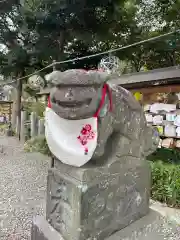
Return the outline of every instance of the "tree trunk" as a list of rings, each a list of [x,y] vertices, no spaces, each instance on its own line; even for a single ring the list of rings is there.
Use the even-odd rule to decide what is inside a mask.
[[[11,125],[13,130],[17,129],[16,128],[17,113],[17,90],[15,87],[12,91],[12,98],[11,100],[13,101],[12,110],[12,114]]]
[[[65,29],[62,29],[60,33],[59,38],[57,41],[59,46],[59,50],[58,55],[59,53],[58,60],[62,61],[63,60],[63,56],[65,43],[65,39],[66,33]],[[54,65],[53,70],[53,71],[57,69],[55,68],[58,66]],[[62,70],[61,65],[59,69],[58,67],[58,69]],[[57,58],[56,60],[53,61],[56,62]]]
[[[65,29],[61,30],[60,36],[58,41],[59,45],[59,49],[60,53],[63,53],[64,52],[65,38],[65,30],[63,30]]]
[[[17,132],[19,140],[20,140],[21,123],[21,104],[22,88],[22,80],[17,80],[17,116],[18,120],[17,125]]]

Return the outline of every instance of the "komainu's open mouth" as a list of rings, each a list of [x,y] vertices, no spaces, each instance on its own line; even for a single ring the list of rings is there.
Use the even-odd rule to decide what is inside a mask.
[[[84,102],[80,101],[73,101],[75,100],[71,101],[65,101],[57,100],[54,98],[53,97],[52,102],[62,107],[67,108],[79,108],[85,105],[88,105],[88,107],[91,101],[91,99],[87,99],[82,101]]]

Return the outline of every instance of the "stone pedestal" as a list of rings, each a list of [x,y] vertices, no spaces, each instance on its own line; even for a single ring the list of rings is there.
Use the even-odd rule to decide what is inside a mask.
[[[77,168],[63,164],[56,160],[55,163],[55,168],[49,170],[48,177],[47,200],[47,204],[46,221],[34,219],[32,230],[32,240],[52,240],[61,239],[60,236],[65,240],[103,240],[117,231],[127,226],[148,213],[149,207],[150,187],[151,179],[150,168],[147,161],[126,155],[110,165],[106,164],[102,166],[87,165],[82,168]]]

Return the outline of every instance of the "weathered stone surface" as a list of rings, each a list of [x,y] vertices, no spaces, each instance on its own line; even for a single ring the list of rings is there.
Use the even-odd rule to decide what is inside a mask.
[[[31,231],[31,240],[36,240],[34,239],[43,240],[63,240],[63,239],[59,233],[42,217],[40,216],[38,216],[33,219],[33,223]]]
[[[180,235],[180,227],[177,225],[171,222],[166,218],[162,217],[158,212],[151,210],[150,211],[148,215],[133,223],[127,227],[117,232],[107,239],[104,240],[178,240]]]
[[[55,168],[50,170],[48,175],[47,206],[46,218],[50,225],[60,233],[65,240],[103,240],[117,231],[125,227],[148,213],[149,206],[150,184],[150,168],[145,160],[146,156],[156,150],[159,140],[158,136],[153,129],[147,126],[143,110],[132,94],[113,82],[113,76],[109,77],[106,73],[101,73],[96,71],[68,70],[63,73],[59,72],[55,72],[49,77],[49,81],[54,85],[50,95],[52,110],[60,117],[69,120],[75,120],[93,117],[99,107],[102,89],[109,89],[98,117],[98,134],[97,145],[92,157],[89,162],[82,167],[78,168],[67,165],[61,163],[61,159],[55,158]],[[112,111],[109,111],[112,100]],[[32,240],[38,240],[37,237]]]
[[[108,168],[103,166],[100,166],[95,168],[90,165],[87,167],[81,168],[77,168],[62,164],[58,161],[55,161],[55,166],[59,169],[53,169],[49,170],[48,179],[48,187],[47,192],[48,196],[46,217],[48,222],[67,240],[77,240],[94,239],[101,240],[109,236],[115,231],[123,228],[148,213],[149,205],[150,177],[150,170],[146,161],[138,161],[133,158],[127,158],[116,164],[115,164]]]
[[[149,214],[125,228],[115,233],[109,237],[104,239],[107,240],[153,240],[151,239],[158,240],[179,240],[180,232],[180,227],[176,224],[161,216],[158,212],[151,210],[150,210]],[[35,232],[37,228],[38,230],[39,238],[37,239],[42,240],[64,240],[60,234],[50,226],[46,220],[41,217],[37,217],[37,218],[34,222],[34,226]],[[92,238],[88,238],[88,240],[95,240]]]
[[[115,152],[109,152],[116,154],[116,152],[121,143],[124,136],[129,140],[127,144],[134,145],[135,143],[136,150],[136,154],[140,154],[146,156],[156,150],[159,139],[157,135],[155,135],[151,128],[147,127],[147,126],[143,110],[131,93],[120,86],[114,83],[114,78],[117,83],[117,76],[113,76],[97,71],[85,71],[78,69],[73,69],[63,72],[55,71],[49,77],[49,81],[53,86],[50,94],[52,110],[62,118],[72,120],[88,118],[93,116],[99,107],[99,101],[105,81],[107,83],[110,89],[110,95],[107,94],[103,108],[98,119],[98,141],[97,146],[91,161],[99,162],[107,160],[107,147],[109,151],[109,145],[112,141],[115,149],[116,146]],[[111,97],[113,106],[111,111],[109,111],[109,97]],[[132,146],[128,146],[129,151]],[[114,160],[114,156],[110,156]]]

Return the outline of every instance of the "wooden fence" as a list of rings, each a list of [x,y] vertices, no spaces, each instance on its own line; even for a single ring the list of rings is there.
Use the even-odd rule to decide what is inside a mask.
[[[37,116],[38,115],[34,112],[32,112],[29,116],[28,113],[26,111],[22,111],[21,114],[21,125],[20,140],[22,141],[26,141],[31,138],[38,136],[43,136],[45,133],[44,119]],[[17,133],[17,128],[16,131]]]

